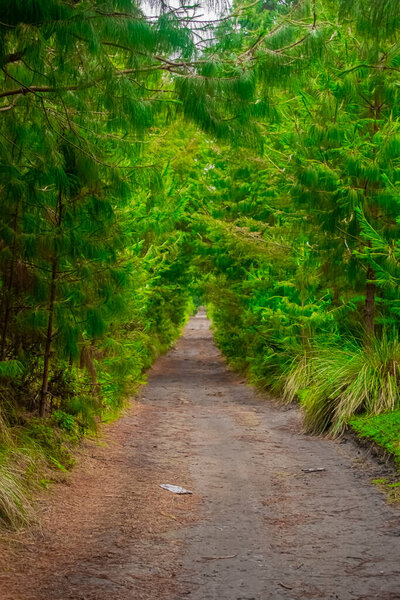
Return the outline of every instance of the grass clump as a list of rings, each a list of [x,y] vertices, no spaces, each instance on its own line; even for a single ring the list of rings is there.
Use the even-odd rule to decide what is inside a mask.
[[[0,468],[0,518],[3,525],[7,525],[16,528],[26,525],[30,520],[32,512],[32,506],[29,493],[22,479],[13,467],[2,465]]]
[[[400,502],[400,481],[394,481],[396,482],[391,481],[386,478],[380,478],[378,479],[372,480],[372,483],[378,486],[381,491],[386,494],[389,503],[396,503],[396,504]]]
[[[0,429],[0,527],[15,529],[25,526],[34,518],[33,495],[36,490],[64,477],[66,472],[74,465],[74,459],[72,451],[73,446],[80,438],[77,434],[75,427],[69,431],[57,422],[57,416],[43,420],[36,418],[30,418],[17,424],[8,424],[2,418]],[[66,426],[73,426],[70,419]]]
[[[288,400],[292,400],[294,396],[299,396],[304,412],[306,430],[312,433],[320,434],[327,431],[333,436],[340,435],[352,417],[361,413],[376,415],[400,408],[400,374],[399,370],[400,360],[400,342],[398,338],[390,339],[384,334],[380,339],[375,338],[367,345],[359,345],[354,342],[346,347],[328,347],[314,348],[307,360],[295,363],[286,378],[284,397]]]

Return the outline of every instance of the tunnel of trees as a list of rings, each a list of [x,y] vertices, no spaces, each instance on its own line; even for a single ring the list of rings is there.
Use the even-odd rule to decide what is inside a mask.
[[[204,303],[213,322],[215,340],[232,366],[285,400],[301,402],[308,432],[339,435],[350,422],[359,432],[372,431],[393,451],[399,431],[400,289],[400,0],[262,0],[235,2],[213,18],[183,3],[171,7],[162,2],[147,10],[131,0],[2,0],[0,19],[0,188],[1,192],[0,249],[0,513],[10,521],[26,518],[24,488],[27,479],[40,480],[43,461],[63,470],[73,461],[68,444],[112,416],[142,381],[145,369],[176,339],[189,313]]]

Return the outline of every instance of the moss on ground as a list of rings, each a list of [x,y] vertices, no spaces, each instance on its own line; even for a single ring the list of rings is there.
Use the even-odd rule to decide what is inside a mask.
[[[358,436],[362,438],[366,438],[374,442],[392,455],[396,465],[400,470],[400,409],[394,411],[377,415],[363,415],[352,418],[349,423],[351,428],[355,431]]]

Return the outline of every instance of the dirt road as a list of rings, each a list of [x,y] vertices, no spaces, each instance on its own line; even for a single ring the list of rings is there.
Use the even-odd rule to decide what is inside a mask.
[[[74,471],[67,484],[57,485],[42,501],[41,526],[19,534],[1,559],[0,600],[227,600],[374,599],[400,599],[400,512],[387,504],[371,482],[371,468],[352,445],[302,435],[298,411],[279,408],[227,370],[212,341],[208,322],[202,313],[191,320],[177,346],[155,365],[137,403],[124,417],[107,429],[106,444],[86,443],[80,466]],[[193,495],[178,496],[158,487],[162,483],[179,484],[194,491]],[[302,470],[321,467],[325,471],[307,473]]]

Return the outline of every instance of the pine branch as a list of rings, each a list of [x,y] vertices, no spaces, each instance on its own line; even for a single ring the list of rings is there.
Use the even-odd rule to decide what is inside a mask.
[[[262,43],[273,35],[283,27],[287,21],[291,16],[300,6],[302,4],[302,0],[299,0],[295,6],[293,6],[289,13],[274,27],[265,34],[261,35],[253,44],[250,48],[241,54],[240,54],[238,58],[238,62],[241,62],[249,56],[253,54]]]
[[[62,91],[74,91],[88,87],[95,84],[93,84],[85,86],[81,86],[75,85],[58,87],[50,86],[27,86],[23,85],[22,87],[11,90],[0,92],[0,98],[11,96],[20,95],[25,95],[30,93],[34,94],[41,93],[54,93]]]
[[[400,68],[392,67],[384,65],[372,65],[364,63],[362,63],[340,72],[338,75],[340,76],[345,75],[359,69],[364,68],[379,70],[386,71],[391,71],[400,72]]]

